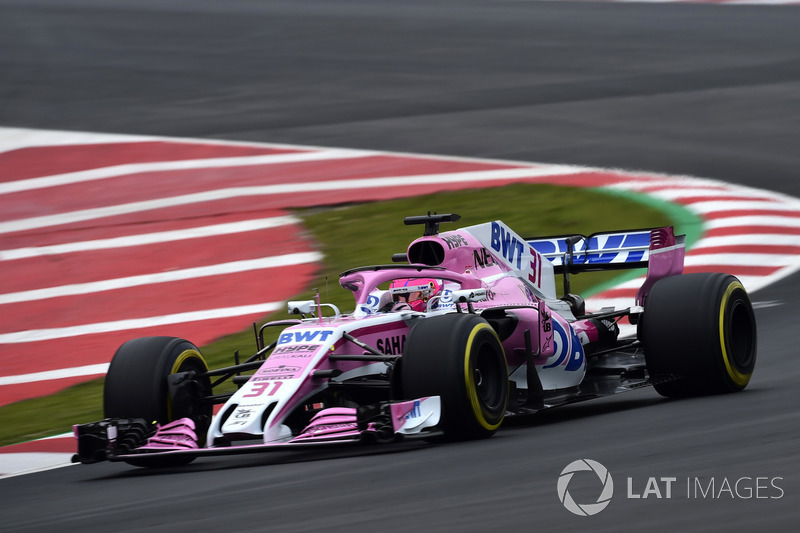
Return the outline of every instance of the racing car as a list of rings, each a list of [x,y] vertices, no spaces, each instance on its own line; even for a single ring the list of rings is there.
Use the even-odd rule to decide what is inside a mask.
[[[113,356],[104,384],[104,420],[73,427],[78,449],[73,462],[123,461],[138,466],[181,465],[201,456],[423,439],[431,441],[483,438],[493,435],[507,418],[648,386],[667,398],[742,391],[748,384],[756,361],[757,332],[752,303],[740,280],[726,273],[683,273],[685,238],[668,227],[525,239],[499,220],[442,232],[439,224],[458,221],[459,214],[429,214],[404,218],[405,225],[424,225],[423,234],[387,264],[355,268],[341,273],[340,286],[354,294],[354,311],[344,314],[335,306],[316,299],[288,302],[289,319],[269,321],[254,330],[256,351],[243,362],[236,351],[233,365],[210,371],[199,349],[187,340],[169,337],[141,337],[124,343]],[[583,272],[645,267],[648,271],[632,305],[623,309],[605,308],[588,312],[583,298],[570,292],[570,276]],[[221,393],[217,388],[229,379],[236,385]],[[563,276],[561,297],[556,292],[557,276]]]

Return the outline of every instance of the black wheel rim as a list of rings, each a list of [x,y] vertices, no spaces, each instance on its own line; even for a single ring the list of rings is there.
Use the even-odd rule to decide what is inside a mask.
[[[502,359],[494,345],[488,342],[482,342],[477,350],[474,366],[475,385],[477,393],[482,405],[491,413],[496,413],[504,409],[505,397],[502,385],[504,384],[505,374],[502,363]]]
[[[755,345],[753,318],[749,307],[741,297],[733,299],[730,308],[728,322],[728,347],[732,360],[736,365],[739,370],[748,370],[752,364]]]

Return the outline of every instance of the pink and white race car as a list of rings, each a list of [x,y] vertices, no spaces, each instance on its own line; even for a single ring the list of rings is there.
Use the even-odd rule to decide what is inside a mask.
[[[333,444],[390,442],[409,438],[466,439],[491,436],[508,417],[651,385],[662,395],[670,397],[741,391],[748,385],[756,359],[756,324],[748,293],[734,276],[717,273],[683,274],[684,239],[668,228],[524,239],[499,220],[439,233],[439,223],[459,220],[458,214],[430,214],[404,219],[406,224],[424,224],[424,233],[390,264],[357,268],[342,273],[339,284],[355,296],[354,312],[347,314],[317,300],[288,302],[288,311],[297,318],[266,323],[255,332],[257,351],[245,361],[211,371],[197,347],[186,340],[168,337],[137,338],[122,345],[113,357],[104,386],[104,421],[74,426],[79,449],[73,461],[85,463],[110,460],[145,466],[185,464],[199,456],[329,446]],[[570,293],[569,276],[579,272],[647,266],[647,275],[631,307],[586,313],[583,298]],[[229,378],[239,389],[215,394],[214,389]],[[556,297],[556,275],[563,275],[563,297]],[[276,341],[265,344],[265,333],[276,330]],[[632,334],[619,335],[621,322]]]

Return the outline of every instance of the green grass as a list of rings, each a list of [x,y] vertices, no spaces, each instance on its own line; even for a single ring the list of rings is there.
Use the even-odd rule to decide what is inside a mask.
[[[693,220],[669,208],[649,202],[633,201],[631,195],[612,194],[596,190],[541,185],[517,184],[497,188],[440,193],[408,199],[299,211],[309,233],[325,257],[325,263],[318,276],[306,290],[291,299],[310,299],[313,295],[311,288],[318,288],[323,301],[333,303],[345,312],[353,309],[352,293],[338,286],[338,274],[355,266],[390,263],[392,254],[405,251],[408,244],[422,234],[422,226],[406,226],[401,222],[405,216],[424,214],[428,211],[459,213],[463,218],[454,224],[442,224],[441,231],[501,219],[523,237],[576,233],[588,234],[596,231],[675,225],[678,231],[693,232]],[[0,445],[6,445],[70,431],[72,424],[102,420],[102,378],[65,389],[51,396],[23,401],[0,408]],[[220,339],[201,349],[211,368],[233,364],[233,351],[238,348],[244,358],[254,352],[252,325],[242,324],[243,330]],[[610,272],[572,276],[572,293],[586,294],[595,286],[608,285],[616,274]],[[284,311],[265,317],[264,321],[288,317]],[[281,283],[272,279],[254,290],[269,291],[269,283]]]

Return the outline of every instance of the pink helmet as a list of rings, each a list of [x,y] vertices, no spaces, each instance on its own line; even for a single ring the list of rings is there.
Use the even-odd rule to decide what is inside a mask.
[[[443,283],[439,280],[428,278],[405,278],[392,281],[389,289],[395,302],[406,302],[414,311],[425,311],[427,308],[427,303],[430,298],[440,293],[443,288]]]

